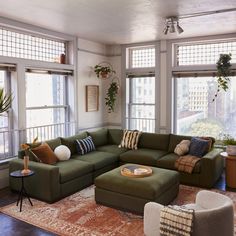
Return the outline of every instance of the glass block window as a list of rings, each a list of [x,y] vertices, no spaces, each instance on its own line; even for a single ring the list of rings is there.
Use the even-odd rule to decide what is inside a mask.
[[[154,46],[152,47],[142,47],[138,48],[130,49],[130,64],[131,68],[139,68],[154,67],[155,65],[155,50]]]
[[[66,45],[65,42],[48,39],[23,33],[15,32],[11,30],[3,28],[0,28],[0,55],[3,56],[13,57],[27,59],[59,63],[61,54],[65,53],[66,49]]]
[[[231,53],[232,55],[232,63],[236,63],[236,40],[234,41],[230,41],[200,44],[188,45],[181,45],[177,46],[177,65],[197,65],[210,64],[214,64],[216,63],[218,59],[220,54]]]

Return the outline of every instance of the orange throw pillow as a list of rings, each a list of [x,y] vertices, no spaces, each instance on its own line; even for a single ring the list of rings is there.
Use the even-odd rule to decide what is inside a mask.
[[[43,143],[39,146],[31,149],[31,150],[38,158],[42,163],[49,164],[54,164],[58,161],[57,157],[47,143]]]

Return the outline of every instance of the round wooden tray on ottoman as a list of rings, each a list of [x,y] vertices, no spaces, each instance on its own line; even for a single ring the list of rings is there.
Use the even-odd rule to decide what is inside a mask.
[[[121,169],[121,173],[124,177],[125,176],[133,178],[141,178],[146,177],[152,175],[152,169],[150,167],[146,166],[139,165],[133,164],[129,164],[131,165],[127,165],[122,168]]]

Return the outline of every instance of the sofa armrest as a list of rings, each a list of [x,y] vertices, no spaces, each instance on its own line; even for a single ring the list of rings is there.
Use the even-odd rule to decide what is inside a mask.
[[[146,236],[159,236],[160,234],[160,214],[161,210],[164,206],[160,204],[154,202],[150,202],[146,204],[144,208],[144,232]]]
[[[214,148],[204,156],[202,157],[201,162],[201,175],[200,180],[202,184],[204,181],[204,186],[209,188],[213,187],[214,184],[221,175],[223,170],[223,159],[220,154],[223,150],[219,148]]]
[[[35,175],[25,179],[25,185],[27,193],[31,196],[47,202],[53,202],[59,199],[60,195],[59,171],[59,168],[56,166],[30,161],[29,164],[29,169],[35,171]],[[17,160],[10,161],[9,164],[9,170],[10,172],[23,169],[23,160],[19,159],[15,159]],[[10,177],[10,186],[12,190],[19,191],[21,186],[20,181],[20,180],[16,178]]]

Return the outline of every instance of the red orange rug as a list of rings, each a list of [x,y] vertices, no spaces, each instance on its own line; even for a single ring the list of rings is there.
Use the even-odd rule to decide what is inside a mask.
[[[94,186],[92,186],[52,204],[48,204],[37,200],[33,200],[34,207],[30,206],[26,200],[24,202],[23,211],[19,213],[19,207],[13,204],[3,207],[0,211],[18,219],[60,235],[69,236],[128,236],[143,236],[143,221],[142,217],[133,214],[120,211],[100,205],[96,204],[94,200]],[[184,204],[194,202],[196,194],[201,189],[199,188],[181,185],[179,195],[173,202],[173,204],[181,205]],[[218,190],[213,190],[229,196],[234,202],[236,207],[236,193],[230,192],[222,192]]]

